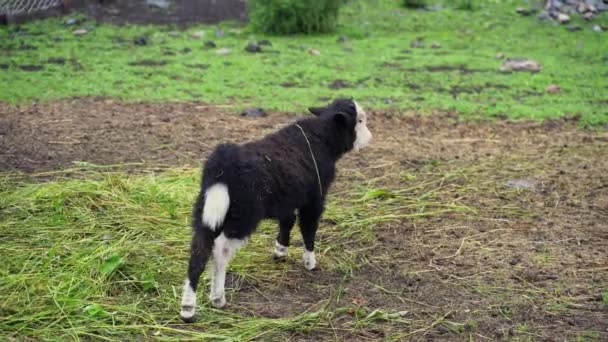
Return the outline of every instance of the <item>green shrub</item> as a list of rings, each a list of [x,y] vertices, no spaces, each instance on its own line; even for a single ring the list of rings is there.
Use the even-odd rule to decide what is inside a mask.
[[[409,8],[424,8],[426,5],[426,0],[403,0],[402,3],[403,6]]]
[[[320,33],[331,32],[335,30],[338,15],[340,7],[344,2],[344,0],[309,0],[305,1],[299,0],[248,0],[250,22],[254,29],[261,32],[273,34]]]

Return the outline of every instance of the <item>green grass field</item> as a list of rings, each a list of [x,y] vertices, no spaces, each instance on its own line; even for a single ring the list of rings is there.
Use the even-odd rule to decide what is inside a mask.
[[[355,96],[369,107],[411,109],[426,113],[438,109],[458,112],[469,117],[554,118],[566,115],[581,115],[583,125],[608,123],[608,111],[606,103],[608,66],[604,34],[591,31],[592,24],[608,25],[608,16],[602,14],[591,23],[576,19],[583,30],[570,33],[566,28],[517,14],[513,9],[523,1],[485,1],[473,11],[458,10],[449,5],[437,12],[410,10],[400,7],[398,1],[371,1],[350,1],[341,13],[339,28],[335,34],[312,36],[270,37],[252,33],[248,28],[223,23],[225,37],[216,37],[214,27],[192,26],[175,37],[169,33],[178,29],[164,26],[128,26],[96,25],[92,20],[77,26],[65,26],[62,18],[29,23],[23,26],[28,31],[22,32],[11,26],[0,28],[1,51],[0,63],[7,67],[0,76],[0,101],[19,102],[77,96],[113,96],[129,101],[144,100],[166,101],[193,100],[221,104],[228,102],[280,110],[295,111],[326,98],[341,95]],[[539,61],[544,69],[538,74],[520,73],[507,74],[497,71],[502,62],[495,57],[499,52],[509,57],[526,57]],[[268,38],[274,44],[259,55],[243,51],[247,42]],[[214,39],[218,48],[230,48],[232,53],[219,57],[214,49],[204,48],[203,40]],[[547,94],[544,89],[551,84],[558,84],[563,90],[558,94]],[[425,48],[411,48],[410,43],[418,37],[423,37]],[[138,36],[147,36],[148,46],[138,46],[132,42]],[[72,31],[79,27],[89,28],[90,32],[82,36],[73,36]],[[23,71],[19,66],[42,65],[41,71]],[[190,33],[205,30],[204,39],[192,39]],[[339,79],[345,88],[332,90],[329,86]],[[64,58],[65,64],[48,63],[49,58]],[[139,62],[161,63],[157,66],[133,66]],[[306,49],[317,49],[321,55],[310,55]],[[348,36],[347,42],[337,42],[339,36]],[[435,42],[440,43],[441,48],[429,48]]]

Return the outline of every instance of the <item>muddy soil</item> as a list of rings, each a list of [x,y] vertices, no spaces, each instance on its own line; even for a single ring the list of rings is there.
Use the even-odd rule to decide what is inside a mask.
[[[284,317],[315,309],[340,286],[345,291],[330,304],[337,308],[362,306],[403,312],[407,323],[376,321],[372,325],[356,323],[356,311],[337,312],[326,329],[320,328],[309,334],[294,333],[292,340],[328,339],[373,340],[403,332],[403,339],[444,340],[474,339],[479,340],[565,340],[583,336],[597,340],[608,340],[608,306],[601,297],[608,285],[608,132],[579,129],[575,121],[553,120],[543,122],[463,122],[453,113],[426,115],[370,110],[370,126],[375,138],[373,145],[360,153],[348,155],[339,164],[339,176],[333,191],[339,192],[356,182],[378,179],[376,186],[395,190],[403,187],[403,174],[415,176],[420,183],[455,174],[461,175],[450,180],[453,191],[443,186],[433,190],[440,202],[455,201],[475,210],[467,214],[447,213],[423,219],[406,219],[374,226],[375,246],[362,246],[346,241],[343,248],[363,250],[352,274],[322,269],[304,273],[295,265],[280,284],[257,283],[250,279],[228,279],[238,293],[230,300],[230,310],[268,317]],[[263,136],[304,114],[270,112],[266,118],[242,118],[235,106],[211,106],[200,103],[126,103],[104,98],[83,98],[19,106],[0,104],[0,172],[35,174],[43,171],[70,168],[76,160],[99,164],[140,163],[134,169],[155,165],[198,166],[216,143],[227,141],[243,142]]]

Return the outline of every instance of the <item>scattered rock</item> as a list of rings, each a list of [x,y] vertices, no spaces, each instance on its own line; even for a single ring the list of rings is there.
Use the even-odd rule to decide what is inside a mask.
[[[562,24],[568,23],[570,20],[570,16],[569,16],[566,14],[559,12],[561,13],[557,13],[556,17],[558,21]]]
[[[603,30],[601,26],[596,24],[596,26],[595,24],[592,28],[592,30],[595,32],[602,32]]]
[[[581,29],[582,28],[578,25],[576,24],[572,24],[568,26],[567,29],[572,32],[580,31]]]
[[[337,42],[342,43],[349,41],[349,39],[346,35],[342,35],[338,37]]]
[[[310,49],[307,50],[308,53],[312,55],[320,55],[320,51],[315,49],[310,48]]]
[[[522,261],[523,257],[520,255],[514,255],[509,263],[511,265],[516,265]]]
[[[552,19],[550,14],[546,11],[542,11],[537,15],[537,19],[542,20],[540,21],[550,20]]]
[[[558,85],[552,84],[548,86],[547,86],[545,90],[549,93],[558,93],[562,90],[561,89]]]
[[[208,48],[216,48],[217,46],[215,42],[211,40],[207,40],[204,42],[204,46]]]
[[[80,28],[82,29],[77,29],[73,31],[73,34],[79,36],[79,35],[83,35],[87,33],[88,31],[86,29]]]
[[[167,34],[171,37],[175,37],[174,38],[179,36],[180,34],[180,33],[176,31],[172,31]]]
[[[139,37],[135,37],[133,41],[135,45],[137,45],[142,46],[147,45],[147,40],[146,38],[142,36],[137,36]]]
[[[272,46],[272,44],[269,40],[263,39],[265,40],[261,40],[256,43],[260,46]]]
[[[430,48],[435,49],[441,48],[441,44],[437,42],[433,42],[430,46]]]
[[[511,179],[504,182],[504,185],[511,188],[522,189],[527,189],[534,190],[537,184],[537,180],[530,178],[525,178],[523,179]]]
[[[499,70],[504,71],[520,71],[539,72],[542,68],[540,64],[536,61],[530,59],[524,58],[507,58],[503,63]]]
[[[201,39],[205,35],[205,31],[195,31],[190,34],[190,37],[194,39]]]
[[[232,51],[228,48],[221,48],[216,51],[216,53],[219,55],[227,55]]]
[[[261,47],[258,44],[254,43],[250,43],[252,42],[248,43],[246,47],[245,46],[245,51],[252,53],[257,53],[262,52],[262,51]]]
[[[414,40],[410,42],[410,47],[413,48],[424,48],[425,46],[423,40],[424,38],[419,37]]]
[[[504,57],[504,54],[499,52],[499,53],[496,54],[495,58],[498,59],[504,59],[505,55]]]
[[[594,17],[594,13],[592,12],[588,12],[584,14],[583,17],[586,20],[590,20]]]
[[[338,89],[347,88],[350,86],[348,82],[344,80],[340,79],[337,79],[330,83],[328,87],[331,89]]]
[[[267,112],[262,108],[256,107],[251,107],[253,108],[248,108],[244,110],[241,112],[241,116],[250,117],[263,117],[267,116]]]
[[[532,14],[533,12],[533,10],[524,8],[522,7],[517,7],[516,10],[517,13],[523,16],[528,16]]]
[[[150,7],[165,10],[169,9],[169,8],[171,4],[169,0],[146,0],[146,4]]]
[[[70,26],[75,25],[79,23],[79,20],[75,18],[69,18],[65,21],[65,25]]]
[[[223,37],[225,34],[223,30],[219,27],[217,27],[215,31],[216,38],[217,37]]]

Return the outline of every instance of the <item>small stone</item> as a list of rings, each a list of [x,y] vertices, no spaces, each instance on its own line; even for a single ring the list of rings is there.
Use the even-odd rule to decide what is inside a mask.
[[[135,45],[137,45],[142,46],[147,45],[147,40],[146,38],[142,36],[137,36],[139,37],[135,37],[133,41]]]
[[[423,38],[416,38],[416,39],[410,42],[410,47],[413,48],[424,48],[425,46],[423,40]]]
[[[580,31],[581,29],[582,28],[578,25],[576,24],[572,24],[568,26],[567,29],[572,32]]]
[[[267,116],[267,115],[266,111],[262,108],[256,107],[251,107],[253,108],[248,108],[244,110],[241,112],[241,116],[250,117],[263,117]]]
[[[217,37],[223,37],[225,33],[224,32],[220,27],[217,27],[215,31],[216,38]]]
[[[167,34],[171,37],[175,37],[174,38],[179,36],[180,34],[180,33],[176,31],[172,31]]]
[[[504,54],[499,52],[499,53],[496,54],[495,58],[498,59],[504,59],[505,55],[504,57]]]
[[[78,20],[75,18],[69,18],[65,21],[65,25],[70,26],[74,25],[78,23]]]
[[[536,61],[530,59],[524,58],[507,58],[503,63],[503,64],[500,68],[501,71],[520,71],[539,72],[542,68],[540,64]]]
[[[433,42],[430,46],[430,48],[435,49],[441,48],[441,44],[437,42]]]
[[[254,43],[248,43],[246,47],[245,46],[245,51],[252,53],[258,53],[262,51],[261,47],[258,44]]]
[[[349,41],[349,38],[347,36],[343,35],[342,34],[339,38],[338,36],[337,42],[342,43]]]
[[[552,85],[547,86],[545,90],[549,93],[558,93],[562,90],[561,89],[558,85],[554,84],[550,84]]]
[[[598,33],[603,31],[602,27],[601,26],[596,24],[596,25],[593,26],[592,29],[594,32],[598,32]]]
[[[531,15],[533,11],[532,10],[521,7],[517,7],[516,10],[517,13],[523,16],[527,16]]]
[[[557,16],[557,20],[562,24],[568,23],[570,21],[570,17],[566,14],[562,13],[558,13]]]
[[[146,4],[150,7],[155,7],[163,10],[167,10],[170,6],[170,1],[168,0],[146,0]]]
[[[227,55],[232,51],[228,48],[221,48],[216,51],[216,53],[219,55]]]
[[[85,29],[77,29],[73,31],[73,34],[76,35],[83,35],[87,33],[88,31]]]
[[[256,43],[260,46],[272,46],[272,44],[269,40],[263,39],[265,40],[261,40]]]
[[[216,48],[217,46],[215,42],[211,40],[207,40],[204,42],[204,46],[208,48]]]
[[[537,18],[542,21],[549,20],[551,20],[551,18],[550,14],[546,11],[540,11],[542,12],[538,13]]]
[[[205,31],[195,31],[190,34],[190,37],[194,39],[200,39],[205,35]]]
[[[503,184],[508,187],[518,189],[529,189],[534,190],[537,184],[537,180],[530,178],[525,178],[523,179],[511,179],[504,182]]]
[[[315,49],[310,48],[310,49],[307,50],[308,53],[312,55],[320,55],[320,51]]]
[[[584,14],[583,17],[586,20],[591,20],[594,16],[595,15],[591,12],[588,12]]]

